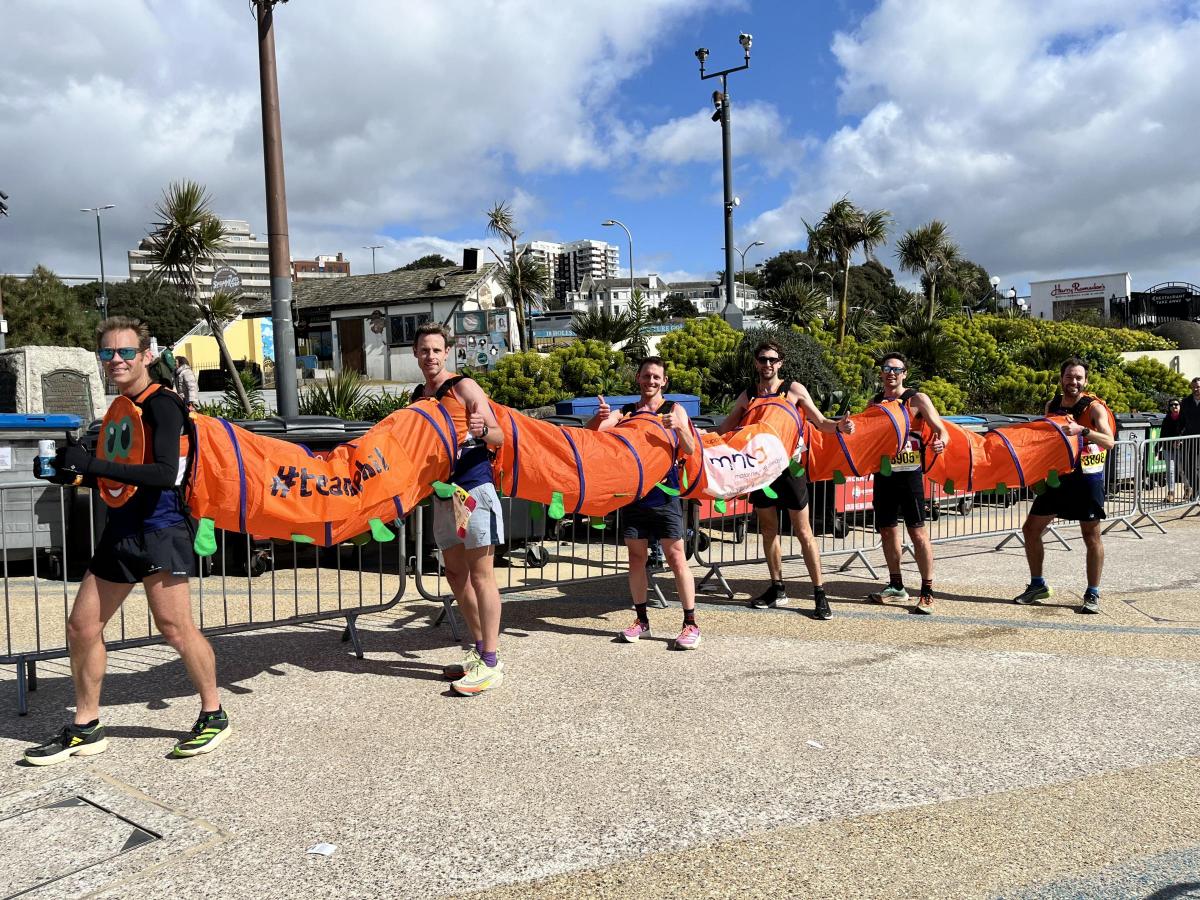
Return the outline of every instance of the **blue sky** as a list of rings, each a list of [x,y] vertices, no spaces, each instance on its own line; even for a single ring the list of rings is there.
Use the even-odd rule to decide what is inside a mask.
[[[277,9],[277,35],[293,257],[345,251],[357,273],[370,271],[368,244],[381,244],[379,268],[392,268],[430,251],[456,257],[464,246],[481,246],[485,211],[497,200],[510,201],[528,238],[607,238],[627,252],[623,233],[598,226],[606,218],[621,219],[635,234],[635,270],[676,278],[708,277],[723,264],[719,127],[709,120],[714,81],[700,82],[693,51],[705,45],[711,70],[740,63],[739,31],[754,34],[751,69],[732,75],[737,245],[763,240],[746,261],[804,244],[804,225],[840,196],[894,213],[894,234],[941,217],[968,256],[1023,292],[1031,279],[1131,271],[1135,290],[1166,280],[1200,281],[1195,250],[1200,238],[1200,186],[1191,149],[1200,145],[1200,126],[1191,114],[1200,98],[1200,3],[1174,0],[977,0],[969,6],[937,0],[604,0],[552,5],[536,0],[344,0],[336,5],[299,0]],[[106,268],[124,272],[124,251],[147,232],[160,191],[171,180],[190,177],[209,186],[217,211],[265,230],[254,24],[242,0],[51,0],[42,4],[0,0],[6,50],[0,64],[0,187],[10,193],[11,218],[0,220],[0,271],[26,272],[39,261],[66,275],[97,271],[93,224],[77,208],[115,202],[105,219]],[[878,254],[893,265],[890,245]]]

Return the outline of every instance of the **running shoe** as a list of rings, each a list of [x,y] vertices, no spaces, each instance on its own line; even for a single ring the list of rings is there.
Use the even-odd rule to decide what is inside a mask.
[[[1048,585],[1036,586],[1031,583],[1025,589],[1022,593],[1013,598],[1015,603],[1021,605],[1035,605],[1051,597],[1052,591]]]
[[[788,606],[788,601],[785,585],[772,582],[763,593],[749,601],[747,605],[752,608],[759,609]]]
[[[925,615],[929,615],[933,614],[934,598],[931,594],[921,594],[918,599],[917,603],[913,608],[914,613]]]
[[[456,680],[463,677],[470,666],[475,661],[481,659],[480,655],[476,648],[472,645],[466,652],[461,663],[455,663],[443,666],[442,671],[443,677],[449,680]]]
[[[1080,612],[1090,614],[1096,614],[1100,613],[1100,596],[1090,591],[1085,593],[1082,604],[1080,608]]]
[[[23,757],[26,763],[36,766],[46,766],[63,762],[73,755],[88,756],[104,752],[107,748],[107,741],[104,727],[99,724],[88,730],[74,724],[63,727],[61,733],[39,745],[26,750]]]
[[[885,604],[892,601],[899,602],[905,602],[909,599],[909,595],[903,587],[897,588],[889,585],[880,592],[870,593],[867,598],[869,602],[877,604]]]
[[[824,593],[820,593],[815,598],[814,617],[819,620],[829,620],[832,616],[832,612],[827,599]]]
[[[223,709],[213,712],[202,712],[191,730],[190,736],[179,741],[171,752],[175,758],[187,758],[211,752],[231,734],[231,727],[227,713]]]
[[[697,649],[701,643],[701,636],[700,629],[695,624],[689,624],[684,626],[680,633],[675,640],[675,648],[681,650],[690,650]]]
[[[462,678],[452,682],[451,687],[457,693],[464,696],[474,696],[496,687],[503,683],[504,675],[503,670],[499,663],[494,667],[487,666],[480,658],[471,664]]]
[[[649,636],[650,632],[650,627],[648,622],[643,622],[640,620],[636,620],[633,624],[619,633],[623,641],[630,643],[637,642],[642,636]]]

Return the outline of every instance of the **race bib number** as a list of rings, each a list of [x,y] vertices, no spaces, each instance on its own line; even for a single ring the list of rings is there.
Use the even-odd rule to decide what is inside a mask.
[[[910,438],[906,445],[891,459],[891,467],[893,472],[908,472],[921,471],[922,467],[920,444],[915,438]]]
[[[1080,470],[1085,474],[1096,474],[1104,472],[1108,452],[1094,443],[1088,443],[1085,447],[1084,451],[1080,458]]]

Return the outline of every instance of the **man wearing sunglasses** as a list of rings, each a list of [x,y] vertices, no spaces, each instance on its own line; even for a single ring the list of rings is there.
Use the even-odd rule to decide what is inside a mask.
[[[763,593],[749,601],[748,605],[758,609],[785,606],[788,601],[782,570],[782,556],[779,541],[779,512],[786,509],[790,518],[793,534],[800,540],[802,553],[813,587],[815,619],[829,619],[832,615],[824,590],[819,547],[813,534],[806,509],[809,503],[806,477],[795,477],[786,471],[770,485],[774,498],[762,490],[751,492],[750,499],[755,511],[771,581]],[[731,411],[718,428],[722,434],[738,427],[751,401],[756,398],[782,396],[799,408],[812,426],[824,432],[841,431],[848,434],[855,428],[849,417],[836,420],[827,419],[817,408],[803,384],[782,378],[783,354],[780,344],[767,340],[755,347],[756,381],[740,393]]]
[[[107,425],[98,439],[108,442],[105,459],[93,455],[76,442],[56,451],[54,483],[81,485],[108,494],[106,522],[70,612],[67,630],[76,703],[75,719],[56,736],[23,754],[27,763],[40,766],[56,764],[74,755],[94,755],[107,749],[107,739],[99,718],[100,691],[107,664],[102,630],[138,582],[142,583],[156,628],[180,656],[201,698],[201,711],[191,733],[176,743],[173,756],[189,757],[213,751],[230,733],[229,719],[218,698],[214,651],[193,621],[188,578],[196,574],[192,527],[180,491],[186,472],[189,429],[186,408],[176,393],[153,383],[148,367],[151,362],[149,329],[137,319],[112,316],[98,327],[98,356],[108,378],[140,411],[140,427],[126,417]],[[122,496],[119,506],[109,501]]]
[[[921,578],[921,589],[914,612],[928,614],[933,613],[933,552],[924,524],[925,482],[924,476],[926,450],[942,453],[949,440],[949,432],[927,395],[904,385],[908,362],[902,353],[888,353],[879,360],[882,391],[874,396],[872,402],[898,401],[908,409],[913,422],[908,441],[890,462],[891,474],[875,473],[873,477],[873,505],[876,530],[880,533],[882,545],[889,572],[889,584],[881,592],[868,594],[868,601],[881,604],[892,600],[904,602],[910,598],[903,584],[899,523],[902,516],[912,543]],[[934,435],[927,448],[918,421],[923,419]]]

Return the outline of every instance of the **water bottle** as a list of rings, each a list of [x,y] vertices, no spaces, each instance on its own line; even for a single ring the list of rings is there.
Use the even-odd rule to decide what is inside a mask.
[[[54,461],[56,453],[56,445],[53,439],[43,439],[38,441],[37,474],[39,478],[52,478],[55,474]]]

